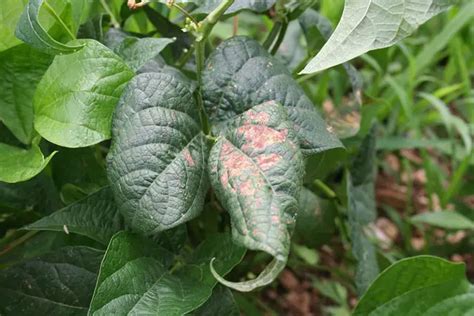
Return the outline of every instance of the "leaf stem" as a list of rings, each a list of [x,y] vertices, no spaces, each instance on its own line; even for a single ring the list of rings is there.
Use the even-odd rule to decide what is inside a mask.
[[[115,27],[113,28],[120,28],[120,24],[117,19],[108,5],[105,0],[100,0],[100,2],[102,6],[108,15],[110,16],[112,25]]]
[[[172,1],[167,3],[169,4],[168,5],[177,9],[193,23],[196,28],[199,26],[199,22],[184,8],[177,4]]]
[[[0,252],[0,256],[4,255],[18,246],[22,244],[38,233],[40,231],[30,231],[28,232],[19,238],[13,241],[3,249]]]
[[[273,26],[269,34],[265,40],[263,44],[263,47],[268,50],[270,50],[270,48],[275,41],[275,39],[278,35],[282,26],[282,22],[280,21],[276,21]]]
[[[274,55],[278,50],[278,49],[283,41],[284,37],[285,37],[288,26],[288,22],[286,20],[282,22],[281,21],[282,25],[278,34],[278,36],[271,50],[271,54]]]
[[[58,15],[55,11],[50,5],[47,1],[44,1],[44,5],[47,10],[53,17],[63,28],[67,33],[72,40],[75,40],[76,38],[76,37],[64,22]]]
[[[328,186],[320,180],[318,179],[317,178],[314,182],[314,185],[319,189],[330,199],[335,199],[337,198],[337,194]]]

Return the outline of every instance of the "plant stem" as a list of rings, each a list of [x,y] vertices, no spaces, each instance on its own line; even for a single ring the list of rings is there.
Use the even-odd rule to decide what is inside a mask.
[[[57,14],[47,1],[44,1],[45,8],[47,9],[47,10],[53,17],[64,29],[72,40],[75,40],[76,38],[76,37],[64,22]]]
[[[105,0],[100,0],[100,2],[102,6],[108,15],[110,16],[112,25],[115,27],[113,28],[120,28],[120,24],[117,19],[108,5]]]
[[[207,38],[215,24],[219,21],[220,18],[231,5],[233,4],[234,0],[224,0],[211,12],[209,14],[204,20],[199,23],[199,32],[204,40],[207,39]]]
[[[314,185],[324,193],[328,198],[333,199],[337,198],[337,194],[330,188],[324,183],[321,180],[317,179],[314,181]]]
[[[184,8],[177,4],[173,2],[171,5],[177,9],[184,15],[193,23],[195,27],[198,27],[199,24],[197,20]]]
[[[28,232],[19,238],[13,241],[2,250],[0,252],[0,256],[5,254],[12,250],[18,246],[22,244],[35,235],[40,231],[30,231]]]
[[[270,50],[271,45],[275,42],[275,39],[278,35],[282,26],[282,22],[280,21],[276,21],[273,26],[269,34],[265,40],[263,44],[263,47],[268,50]]]
[[[283,21],[277,38],[276,41],[271,50],[271,54],[274,55],[278,50],[284,38],[288,27],[288,23],[287,21]]]

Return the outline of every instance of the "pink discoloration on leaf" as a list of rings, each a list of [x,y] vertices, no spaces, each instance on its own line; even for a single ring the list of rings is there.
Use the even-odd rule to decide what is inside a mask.
[[[185,148],[183,151],[183,156],[186,161],[188,165],[188,166],[192,167],[195,166],[195,163],[191,154],[188,148]]]
[[[246,144],[242,148],[246,153],[248,149],[249,150],[262,150],[274,144],[284,143],[287,139],[288,134],[288,130],[284,129],[280,131],[275,130],[266,126],[258,125],[245,125],[238,128],[236,132],[240,134],[245,138]]]
[[[255,158],[257,164],[263,171],[269,170],[275,167],[281,162],[282,156],[279,155],[274,153],[270,153],[272,154],[264,154],[260,155]]]
[[[276,215],[273,215],[271,218],[272,223],[277,224],[280,222],[280,216]]]
[[[270,120],[270,116],[268,113],[264,112],[258,112],[250,110],[251,111],[249,111],[245,113],[246,123],[249,124],[259,124],[266,125],[268,124]]]

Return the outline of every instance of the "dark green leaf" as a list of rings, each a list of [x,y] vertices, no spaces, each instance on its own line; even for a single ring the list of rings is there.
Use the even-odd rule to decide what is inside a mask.
[[[132,37],[126,37],[114,51],[120,56],[121,56],[130,68],[135,71],[139,70],[147,61],[153,58],[159,54],[167,45],[173,42],[173,40],[166,38],[144,38],[140,39]]]
[[[173,257],[164,250],[141,238],[123,232],[114,236],[107,250],[89,311],[90,315],[107,315],[119,313],[131,314],[183,315],[197,308],[209,298],[216,283],[208,268],[209,260],[213,257],[217,257],[220,263],[219,272],[225,274],[243,258],[244,250],[235,246],[227,235],[218,235],[212,236],[201,244],[195,251],[189,260],[175,272],[168,271],[169,261]],[[135,282],[130,282],[131,278]]]
[[[56,152],[54,152],[45,158],[39,147],[34,144],[28,149],[24,149],[0,143],[0,181],[10,183],[14,183],[28,180],[35,176],[43,170],[49,162]]]
[[[174,227],[195,217],[201,212],[208,185],[206,173],[206,163],[208,155],[206,140],[197,121],[198,115],[198,108],[188,85],[177,77],[163,73],[145,73],[137,76],[130,82],[121,99],[114,116],[112,146],[108,156],[108,173],[115,198],[125,219],[134,230],[146,234],[153,234]]]
[[[0,314],[5,315],[85,315],[87,311],[103,254],[101,251],[86,247],[79,246],[63,248],[55,252],[22,263],[0,272]]]
[[[31,142],[33,135],[33,97],[36,86],[49,66],[52,60],[51,56],[40,53],[36,50],[26,45],[19,45],[0,53],[0,119],[22,143],[27,144]]]
[[[428,316],[437,316],[454,315],[465,316],[474,314],[474,293],[465,293],[467,294],[458,295],[444,300],[429,308],[425,315]]]
[[[135,74],[124,64],[122,60],[107,48],[95,40],[79,40],[76,42],[84,44],[84,48],[75,53],[61,56],[56,56],[52,64],[38,85],[34,99],[35,115],[35,129],[50,142],[66,147],[86,147],[110,138],[112,114],[125,85]]]
[[[467,229],[474,229],[474,223],[468,218],[456,212],[452,211],[438,211],[436,212],[424,213],[416,215],[411,217],[410,221],[414,223],[421,223],[431,225],[437,227],[448,229],[458,230]]]
[[[465,268],[464,264],[450,262],[440,258],[429,256],[419,256],[398,261],[380,274],[361,299],[354,312],[354,316],[365,315],[430,315],[425,313],[428,309],[439,302],[454,296],[467,293],[469,289],[469,285],[465,277]],[[455,315],[464,315],[462,314],[452,314]]]
[[[66,231],[68,233],[75,233],[86,236],[104,244],[108,243],[113,234],[123,229],[123,219],[116,206],[111,192],[109,187],[105,187],[81,200],[66,207],[25,227],[25,229],[32,230]]]
[[[189,315],[198,316],[214,316],[218,315],[233,316],[239,316],[240,314],[239,308],[236,303],[233,296],[231,291],[227,288],[221,285],[219,285],[214,288],[212,295],[205,304]]]
[[[375,192],[376,150],[376,129],[374,126],[371,131],[362,142],[360,149],[353,162],[347,178],[347,189],[348,203],[349,223],[351,230],[352,253],[358,262],[355,275],[357,289],[359,296],[365,291],[378,274],[379,270],[376,255],[375,247],[366,235],[367,225],[376,219]]]
[[[29,0],[21,16],[16,29],[16,36],[23,41],[36,48],[51,54],[61,54],[74,52],[82,48],[85,44],[78,42],[64,44],[52,38],[39,22],[39,15],[40,9],[43,3],[43,0]]]
[[[261,274],[257,279],[241,283],[234,283],[219,279],[222,283],[237,290],[248,291],[271,282],[285,265],[290,247],[290,234],[294,226],[298,205],[297,201],[302,185],[304,170],[304,161],[297,144],[297,138],[282,106],[271,101],[250,109],[234,120],[233,124],[217,141],[211,151],[209,166],[211,182],[218,198],[231,215],[233,238],[239,243],[250,249],[267,252],[275,258],[271,274]]]
[[[217,129],[224,127],[236,116],[256,105],[264,102],[273,100],[281,103],[285,108],[298,136],[300,145],[304,153],[315,153],[342,146],[338,139],[327,131],[327,127],[312,103],[282,63],[273,57],[257,42],[249,38],[238,36],[225,41],[216,48],[207,61],[206,69],[203,73],[203,95],[206,109],[213,124],[217,125]]]

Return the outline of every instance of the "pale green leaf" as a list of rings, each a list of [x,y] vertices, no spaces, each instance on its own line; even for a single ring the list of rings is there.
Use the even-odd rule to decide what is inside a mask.
[[[421,223],[429,225],[446,229],[460,230],[465,229],[474,229],[474,223],[468,218],[454,211],[438,211],[436,212],[432,212],[419,214],[411,217],[410,221],[414,223]]]
[[[22,42],[15,37],[15,29],[24,7],[28,0],[13,0],[9,1],[4,1],[0,7],[0,51],[2,51],[10,48],[21,43]]]
[[[343,15],[335,31],[319,53],[306,66],[301,73],[309,73],[318,72],[337,65],[341,64],[372,50],[391,46],[411,34],[422,24],[441,12],[448,9],[453,1],[449,0],[428,0],[424,1],[414,0],[346,0]]]

